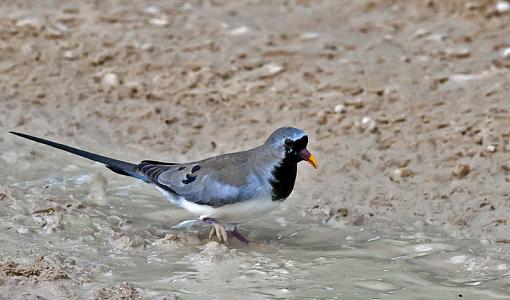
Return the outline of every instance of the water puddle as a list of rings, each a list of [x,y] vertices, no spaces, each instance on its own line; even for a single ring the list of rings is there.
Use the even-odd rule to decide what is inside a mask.
[[[365,226],[329,226],[317,224],[301,213],[299,199],[292,199],[285,209],[277,211],[242,228],[253,242],[246,246],[234,241],[230,250],[213,242],[207,243],[208,228],[175,229],[171,227],[188,218],[182,211],[173,208],[145,184],[114,176],[108,178],[71,167],[60,175],[43,179],[42,174],[33,174],[33,178],[23,182],[16,181],[14,176],[6,178],[13,197],[3,200],[6,205],[0,222],[6,233],[2,239],[9,240],[3,250],[2,257],[12,257],[42,255],[73,262],[69,266],[73,284],[70,288],[80,295],[87,295],[88,291],[126,281],[143,290],[144,296],[150,298],[173,293],[185,298],[230,298],[248,297],[252,299],[283,298],[374,299],[408,299],[413,295],[425,298],[450,299],[458,298],[477,299],[483,298],[510,299],[508,246],[475,240],[454,240],[438,229],[420,228],[386,220],[372,220]]]

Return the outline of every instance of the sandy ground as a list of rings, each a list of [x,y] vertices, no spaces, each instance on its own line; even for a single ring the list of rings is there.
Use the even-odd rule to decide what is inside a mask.
[[[257,146],[277,127],[288,124],[305,130],[310,136],[309,148],[321,164],[317,171],[301,165],[295,193],[309,200],[298,211],[315,223],[340,222],[357,227],[379,219],[417,226],[441,228],[453,237],[482,239],[494,243],[510,243],[509,205],[510,153],[510,53],[504,54],[510,46],[510,13],[497,11],[495,1],[300,1],[265,1],[150,1],[98,1],[71,5],[61,1],[3,1],[0,7],[0,144],[3,180],[0,201],[8,204],[0,212],[15,218],[45,207],[25,206],[15,199],[28,191],[11,183],[37,179],[46,174],[41,159],[55,163],[53,170],[69,166],[57,164],[63,155],[6,134],[8,130],[26,132],[126,160],[186,161]],[[74,295],[71,287],[88,274],[72,274],[73,262],[13,250],[0,253],[0,295],[22,297],[13,286],[31,280],[66,280],[74,282],[60,286],[57,296]],[[91,298],[140,297],[141,291],[125,282],[89,293]],[[3,241],[12,241],[23,250],[28,242],[2,228]],[[90,165],[85,161],[76,163],[83,169]],[[96,186],[104,185],[102,177],[94,181]],[[87,198],[72,205],[86,205]],[[116,176],[101,170],[101,176]]]

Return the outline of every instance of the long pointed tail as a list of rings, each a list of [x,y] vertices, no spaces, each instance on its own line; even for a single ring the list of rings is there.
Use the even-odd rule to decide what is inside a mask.
[[[44,139],[29,135],[21,133],[11,131],[10,133],[30,140],[50,146],[91,160],[105,164],[107,168],[119,174],[134,177],[140,179],[145,180],[144,176],[138,172],[138,168],[136,164],[131,163],[114,159],[89,152],[65,145]]]

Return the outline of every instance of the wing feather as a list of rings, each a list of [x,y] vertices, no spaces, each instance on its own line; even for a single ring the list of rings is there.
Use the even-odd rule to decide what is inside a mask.
[[[178,164],[149,161],[143,161],[138,167],[139,172],[146,177],[148,182],[152,183],[172,193],[183,197],[188,201],[198,204],[208,205],[216,207],[237,202],[242,200],[244,194],[242,190],[246,180],[237,180],[236,185],[229,184],[222,180],[221,171],[207,166],[207,163],[203,164],[201,162],[185,164]]]

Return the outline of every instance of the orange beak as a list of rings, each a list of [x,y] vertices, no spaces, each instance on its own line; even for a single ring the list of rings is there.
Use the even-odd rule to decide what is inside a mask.
[[[318,168],[318,164],[317,161],[313,155],[305,148],[306,149],[301,150],[299,153],[303,159],[307,161],[309,163],[316,169]]]

